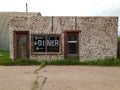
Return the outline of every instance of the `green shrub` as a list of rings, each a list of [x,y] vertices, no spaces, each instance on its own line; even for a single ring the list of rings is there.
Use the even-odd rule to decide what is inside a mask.
[[[120,40],[120,36],[119,35],[117,39],[118,39],[119,42]]]
[[[8,62],[3,63],[0,65],[23,65],[21,66],[30,65],[40,65],[42,63],[40,61],[27,59],[19,59],[12,61],[12,60]]]
[[[85,61],[81,62],[81,65],[90,65],[103,66],[120,66],[120,59],[110,58],[112,59],[99,59],[95,61],[91,60],[93,61]]]
[[[18,59],[14,61],[13,62],[14,65],[40,65],[42,63],[40,61],[28,59],[26,58],[22,59]]]
[[[42,60],[44,61],[41,61],[40,68],[43,68],[46,64],[46,60]]]
[[[44,67],[46,65],[85,65],[100,66],[120,66],[120,59],[110,58],[102,59],[94,60],[90,60],[82,61],[81,63],[81,61],[77,59],[72,59],[74,58],[70,59],[61,59],[57,60],[56,58],[56,60],[46,61],[44,60],[40,61],[33,59],[35,60],[27,59],[28,58],[21,59],[17,59],[13,61],[9,58],[9,51],[6,51],[0,50],[0,65],[40,65],[40,67]]]
[[[9,57],[9,51],[0,50],[0,65],[4,65],[4,64],[12,62],[11,61],[11,59]]]
[[[57,60],[58,59],[55,60],[47,61],[47,65],[79,65],[80,61],[79,63],[79,60],[71,59],[63,59]]]

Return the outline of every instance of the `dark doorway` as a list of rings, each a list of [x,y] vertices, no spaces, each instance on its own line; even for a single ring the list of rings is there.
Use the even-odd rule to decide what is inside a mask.
[[[80,33],[76,32],[66,32],[65,35],[65,58],[78,58],[79,57],[78,54],[79,49],[78,48],[78,41],[79,35],[78,34]]]
[[[29,32],[27,31],[17,31],[15,32],[14,33],[14,38],[15,44],[14,45],[15,49],[14,53],[15,57],[15,59],[20,58],[29,58]]]

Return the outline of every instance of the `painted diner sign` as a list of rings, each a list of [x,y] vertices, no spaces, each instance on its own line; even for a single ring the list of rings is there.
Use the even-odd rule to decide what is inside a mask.
[[[53,35],[33,35],[33,51],[36,52],[59,52],[59,36]]]

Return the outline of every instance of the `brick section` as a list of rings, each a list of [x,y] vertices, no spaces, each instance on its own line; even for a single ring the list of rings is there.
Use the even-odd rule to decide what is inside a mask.
[[[117,39],[118,21],[118,17],[50,17],[44,16],[46,17],[40,16],[11,16],[10,19],[9,27],[10,35],[10,56],[13,60],[14,58],[14,42],[13,31],[29,31],[30,33],[30,58],[32,59],[36,59],[40,60],[44,59],[48,60],[59,59],[64,58],[64,32],[67,31],[80,31],[79,36],[79,57],[81,61],[86,60],[94,60],[102,58],[109,58],[113,57],[116,58],[117,56]],[[31,52],[31,34],[60,34],[61,36],[61,42],[60,53],[55,55],[42,55],[36,54],[38,55],[32,55]]]

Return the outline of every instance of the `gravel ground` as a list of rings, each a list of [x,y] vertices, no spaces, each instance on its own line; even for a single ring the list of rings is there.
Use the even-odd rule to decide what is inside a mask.
[[[34,72],[35,70],[39,68],[39,66],[0,66],[0,90],[120,90],[120,67],[107,67],[89,66],[47,66],[37,72]]]

